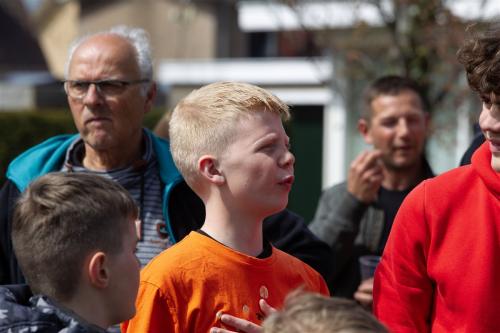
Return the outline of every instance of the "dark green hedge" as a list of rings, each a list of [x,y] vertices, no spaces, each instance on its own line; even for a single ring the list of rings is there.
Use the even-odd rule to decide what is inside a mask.
[[[0,184],[4,184],[6,168],[12,159],[28,148],[54,135],[69,133],[75,133],[76,131],[71,115],[70,111],[65,108],[60,110],[44,110],[20,112],[0,112]],[[163,113],[163,109],[156,109],[146,115],[145,120],[145,126],[152,129]]]

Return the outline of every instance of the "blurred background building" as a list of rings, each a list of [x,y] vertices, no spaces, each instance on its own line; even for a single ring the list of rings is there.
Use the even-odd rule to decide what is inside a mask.
[[[292,192],[289,206],[309,220],[314,212],[321,189],[344,179],[350,161],[365,147],[356,130],[362,88],[377,76],[387,74],[410,75],[423,83],[429,93],[435,129],[429,140],[427,150],[432,166],[439,173],[456,166],[472,135],[472,125],[480,109],[480,104],[467,89],[463,72],[453,57],[465,35],[466,26],[472,23],[482,24],[494,20],[500,12],[500,2],[484,0],[412,0],[348,1],[282,0],[252,1],[218,0],[0,0],[0,111],[32,110],[49,106],[67,108],[61,83],[68,46],[73,38],[121,24],[142,27],[148,31],[152,42],[156,76],[161,92],[156,104],[167,112],[192,89],[214,81],[225,80],[247,81],[271,90],[292,107],[293,120],[287,127],[296,157],[296,183]]]

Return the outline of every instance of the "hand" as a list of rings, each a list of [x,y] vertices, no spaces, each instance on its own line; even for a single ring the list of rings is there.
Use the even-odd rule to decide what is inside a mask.
[[[249,321],[227,314],[223,314],[221,317],[221,322],[237,329],[237,332],[250,333],[262,333],[263,331],[262,327]],[[267,303],[264,299],[260,299],[259,304],[261,310],[266,317],[273,313],[277,311]],[[231,331],[223,328],[212,327],[210,330],[210,333],[235,333],[235,331]]]
[[[370,309],[372,308],[373,300],[373,285],[374,281],[373,277],[367,279],[362,281],[354,295],[354,299],[360,303],[363,306]]]
[[[382,153],[378,150],[366,151],[357,156],[350,165],[348,173],[347,186],[347,190],[360,201],[368,204],[376,200],[378,191],[383,181],[383,174],[382,163],[380,159]]]

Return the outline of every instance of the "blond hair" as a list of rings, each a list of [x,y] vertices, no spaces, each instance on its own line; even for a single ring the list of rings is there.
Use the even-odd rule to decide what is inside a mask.
[[[304,332],[313,333],[388,333],[388,330],[372,315],[352,300],[333,297],[332,298],[313,293],[307,293],[299,290],[290,294],[286,299],[282,310],[272,314],[263,322],[263,327],[264,333],[300,333]]]
[[[187,183],[192,187],[196,182],[199,176],[197,167],[198,159],[205,154],[220,156],[236,134],[235,125],[241,118],[250,116],[254,112],[271,112],[277,114],[285,121],[290,118],[288,106],[275,96],[266,90],[251,84],[235,82],[216,82],[193,91],[181,101],[177,105],[172,114],[169,127],[172,154],[174,161]]]

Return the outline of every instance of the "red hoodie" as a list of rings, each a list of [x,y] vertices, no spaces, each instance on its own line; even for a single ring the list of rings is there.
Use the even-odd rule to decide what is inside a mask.
[[[374,314],[394,332],[500,332],[500,175],[490,167],[491,153],[487,142],[474,153],[471,165],[454,169],[435,178],[424,181],[407,196],[398,212],[375,277],[374,292]]]

